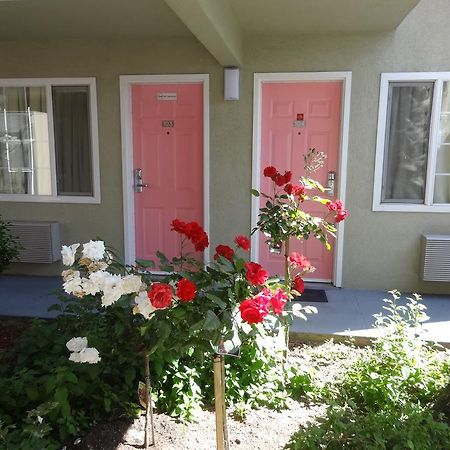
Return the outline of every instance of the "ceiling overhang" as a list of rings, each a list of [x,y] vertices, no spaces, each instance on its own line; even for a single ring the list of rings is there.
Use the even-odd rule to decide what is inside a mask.
[[[0,15],[2,22],[0,29],[0,40],[71,39],[128,39],[160,39],[173,38],[188,39],[195,36],[222,66],[243,66],[244,39],[256,36],[275,37],[286,36],[301,42],[301,36],[307,35],[312,36],[384,32],[395,30],[421,0],[127,0],[0,0]]]
[[[179,18],[190,30],[194,35],[223,66],[240,66],[243,62],[243,38],[240,26],[234,15],[232,8],[228,0],[165,0]]]

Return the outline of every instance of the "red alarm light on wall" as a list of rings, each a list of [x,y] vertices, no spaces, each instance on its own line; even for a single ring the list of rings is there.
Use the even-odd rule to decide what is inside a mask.
[[[304,119],[304,113],[297,113],[296,118],[297,116],[296,120],[299,121],[303,121]]]

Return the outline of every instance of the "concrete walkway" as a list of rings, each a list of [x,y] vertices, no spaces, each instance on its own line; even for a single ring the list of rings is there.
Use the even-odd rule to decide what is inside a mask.
[[[387,292],[352,289],[344,289],[326,286],[320,286],[326,290],[328,303],[306,303],[317,308],[318,314],[309,315],[307,321],[296,320],[290,330],[299,335],[299,338],[321,339],[328,337],[353,336],[357,343],[367,343],[369,339],[377,336],[377,330],[373,328],[374,320],[373,315],[383,311],[383,299],[392,297]],[[427,308],[425,312],[430,318],[423,323],[426,339],[450,347],[450,293],[448,296],[436,295],[426,295],[422,296],[422,302]],[[405,304],[409,294],[402,294],[399,304]]]
[[[384,305],[383,300],[389,294],[379,291],[373,291],[335,288],[328,285],[312,284],[306,287],[323,288],[327,291],[328,303],[308,303],[318,309],[318,314],[309,316],[308,321],[296,320],[293,325],[291,331],[301,339],[309,339],[313,340],[333,337],[352,336],[362,343],[375,336],[377,331],[372,328],[374,321],[373,314],[379,313]],[[7,316],[34,317],[50,318],[55,316],[56,312],[47,312],[48,307],[57,301],[55,293],[61,286],[61,277],[0,276],[0,315]],[[424,325],[427,339],[450,346],[450,294],[446,296],[437,296],[427,295],[423,297],[423,302],[427,308],[426,313],[430,318]]]

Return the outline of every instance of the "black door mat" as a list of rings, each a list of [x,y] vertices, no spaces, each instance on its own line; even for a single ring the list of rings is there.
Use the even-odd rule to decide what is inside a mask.
[[[294,297],[293,301],[297,301],[309,303],[318,302],[328,302],[326,291],[322,289],[309,289],[307,288],[301,296],[295,297]]]

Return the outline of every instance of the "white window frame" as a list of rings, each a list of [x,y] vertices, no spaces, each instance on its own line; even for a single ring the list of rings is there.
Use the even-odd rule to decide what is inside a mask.
[[[381,78],[377,134],[373,200],[373,211],[398,212],[423,212],[450,213],[450,204],[433,204],[437,152],[439,143],[439,130],[443,85],[444,81],[450,81],[450,72],[411,72],[409,73],[382,73]],[[433,82],[434,86],[428,152],[426,182],[425,196],[423,204],[394,202],[384,203],[382,201],[383,167],[385,154],[385,141],[387,125],[388,99],[390,82],[400,82]]]
[[[97,103],[96,84],[96,79],[93,77],[84,77],[82,78],[16,78],[0,79],[0,87],[44,87],[46,90],[46,101],[48,118],[51,173],[52,179],[52,195],[12,194],[0,194],[0,201],[11,202],[71,203],[100,204],[101,200],[100,189],[100,180],[99,157]],[[53,119],[52,96],[52,86],[89,86],[89,96],[90,118],[92,170],[93,190],[93,195],[87,196],[73,195],[57,195],[55,149]]]

